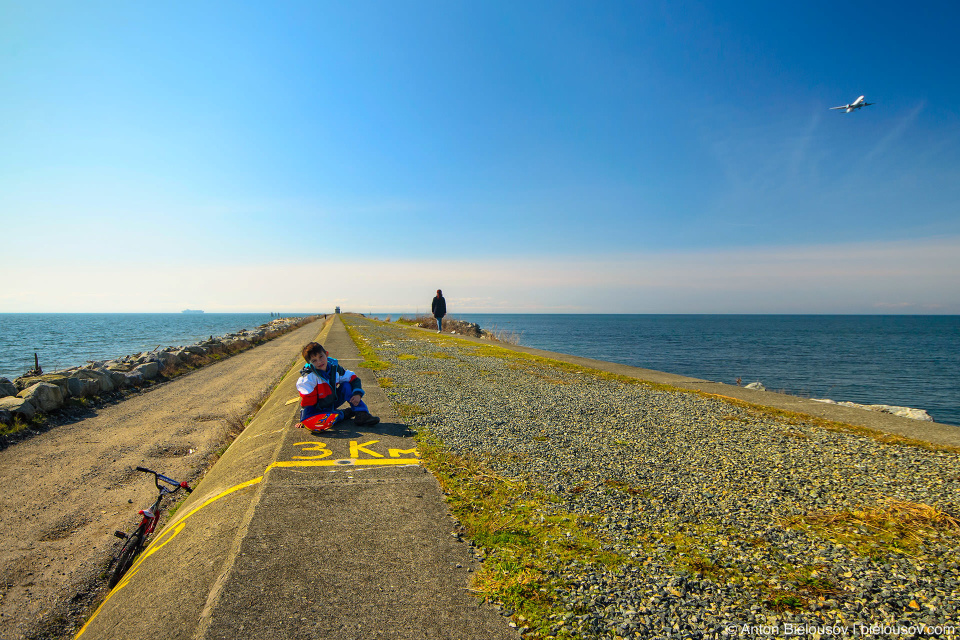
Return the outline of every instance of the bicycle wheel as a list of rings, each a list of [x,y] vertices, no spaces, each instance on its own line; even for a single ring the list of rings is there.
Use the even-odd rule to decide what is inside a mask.
[[[116,559],[116,565],[110,579],[109,584],[111,588],[117,584],[130,567],[141,550],[142,539],[142,532],[139,530],[128,537]]]

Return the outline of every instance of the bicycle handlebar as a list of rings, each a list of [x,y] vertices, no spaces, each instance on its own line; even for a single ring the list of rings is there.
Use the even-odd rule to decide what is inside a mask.
[[[166,490],[160,486],[160,480],[176,488],[174,488],[173,492],[181,488],[185,489],[188,493],[192,492],[192,488],[189,487],[186,481],[177,481],[161,474],[160,473],[144,467],[138,466],[135,470],[142,472],[154,474],[158,489]]]

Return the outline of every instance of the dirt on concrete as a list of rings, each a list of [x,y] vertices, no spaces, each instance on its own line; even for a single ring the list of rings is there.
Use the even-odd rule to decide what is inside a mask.
[[[130,531],[140,519],[136,511],[150,505],[157,494],[152,476],[134,471],[140,465],[192,484],[210,466],[241,421],[290,368],[303,345],[316,337],[324,324],[321,319],[268,342],[91,412],[91,416],[70,424],[61,425],[0,451],[0,621],[0,640],[73,637],[86,616],[107,593],[107,568],[121,541],[112,534],[117,530]]]

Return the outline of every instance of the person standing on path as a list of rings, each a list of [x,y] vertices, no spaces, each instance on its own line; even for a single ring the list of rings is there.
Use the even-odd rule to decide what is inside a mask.
[[[432,313],[437,321],[438,333],[442,332],[442,319],[446,313],[446,305],[445,300],[440,289],[438,289],[436,296],[432,301]]]

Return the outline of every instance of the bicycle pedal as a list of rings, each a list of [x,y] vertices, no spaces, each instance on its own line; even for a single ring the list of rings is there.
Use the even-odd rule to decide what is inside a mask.
[[[128,538],[127,534],[121,531],[116,531],[115,530],[114,535],[119,538],[124,539]]]

